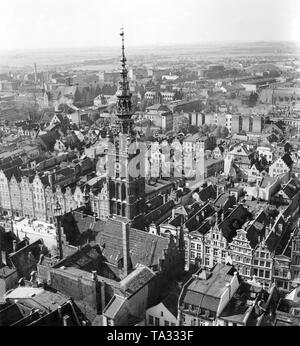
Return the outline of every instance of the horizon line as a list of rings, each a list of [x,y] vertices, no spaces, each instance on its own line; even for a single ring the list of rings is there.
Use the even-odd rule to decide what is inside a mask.
[[[140,44],[127,44],[126,47],[135,49],[139,48],[143,49],[157,47],[157,48],[172,47],[191,47],[209,45],[235,44],[258,43],[279,43],[300,44],[300,40],[298,41],[290,39],[291,40],[232,40],[212,41],[208,41],[185,43],[162,43]],[[104,45],[70,46],[34,47],[8,48],[0,48],[0,53],[5,53],[17,51],[42,51],[72,49],[76,50],[77,49],[119,49],[121,45],[114,44],[112,45]]]

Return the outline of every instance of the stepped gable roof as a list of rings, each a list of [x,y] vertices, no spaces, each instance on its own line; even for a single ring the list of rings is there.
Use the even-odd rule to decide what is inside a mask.
[[[129,249],[132,266],[134,267],[138,264],[142,264],[151,268],[159,264],[159,259],[164,257],[164,250],[168,248],[169,244],[169,238],[156,235],[143,231],[132,228],[130,228],[128,233],[129,239]],[[122,228],[122,221],[115,219],[108,219],[103,231],[98,233],[96,239],[97,243],[103,248],[102,253],[109,263],[117,265],[119,260],[123,257],[123,250],[122,245],[123,241]]]

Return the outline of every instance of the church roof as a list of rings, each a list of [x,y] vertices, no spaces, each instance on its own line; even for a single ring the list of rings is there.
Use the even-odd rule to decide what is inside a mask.
[[[133,267],[137,264],[142,264],[150,268],[159,264],[159,259],[164,257],[164,250],[168,248],[169,244],[169,239],[167,238],[151,234],[150,233],[132,228],[130,228],[128,233],[129,239],[129,249],[131,262]],[[117,265],[119,260],[123,257],[123,249],[122,245],[123,241],[122,232],[122,222],[114,219],[109,219],[107,222],[103,231],[98,233],[96,240],[97,242],[103,249],[102,253],[110,263]]]

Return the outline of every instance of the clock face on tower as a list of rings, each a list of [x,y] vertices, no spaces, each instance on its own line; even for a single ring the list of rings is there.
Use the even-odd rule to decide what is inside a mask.
[[[116,162],[115,165],[115,176],[116,178],[120,177],[121,168],[121,164],[118,162]]]

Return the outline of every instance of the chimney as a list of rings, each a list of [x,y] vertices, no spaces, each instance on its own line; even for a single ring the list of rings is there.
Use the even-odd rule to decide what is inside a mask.
[[[19,287],[24,286],[25,286],[25,282],[23,277],[19,279],[18,284]]]
[[[48,176],[49,184],[52,189],[53,186],[53,177],[52,173],[49,173]]]
[[[32,271],[30,274],[30,281],[31,283],[35,282],[36,276],[36,271]]]
[[[172,219],[176,218],[175,217],[175,208],[173,208],[172,211]]]
[[[59,305],[57,311],[58,309],[58,313],[60,320],[62,317],[62,307],[60,306]]]
[[[122,229],[123,255],[123,269],[125,277],[128,276],[129,272],[129,264],[130,260],[129,253],[129,223],[122,223]]]
[[[13,252],[16,252],[17,250],[17,241],[15,240],[13,240]]]
[[[70,316],[68,315],[64,315],[63,318],[63,326],[70,326]]]
[[[97,272],[96,271],[92,271],[92,277],[93,281],[97,282]]]

